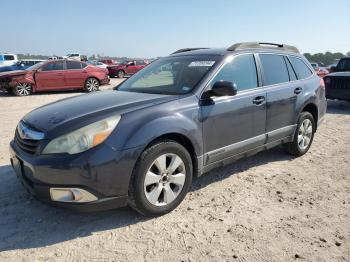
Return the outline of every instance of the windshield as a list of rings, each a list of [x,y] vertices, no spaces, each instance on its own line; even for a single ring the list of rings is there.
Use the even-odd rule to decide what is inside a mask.
[[[43,62],[40,62],[36,64],[34,64],[34,65],[27,68],[26,70],[30,70],[29,71],[33,70],[37,70],[43,65],[47,62],[45,61],[41,61]]]
[[[194,88],[213,66],[218,60],[218,56],[181,56],[179,57],[170,57],[157,60],[150,64],[133,76],[118,86],[118,90],[123,91],[147,93],[166,94],[172,94],[176,95],[181,94],[185,94],[191,92]]]

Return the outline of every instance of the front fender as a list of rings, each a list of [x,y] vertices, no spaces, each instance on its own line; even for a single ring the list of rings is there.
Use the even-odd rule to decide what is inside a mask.
[[[199,134],[198,124],[194,121],[181,114],[177,114],[175,115],[167,116],[160,118],[154,120],[146,124],[140,129],[135,132],[126,142],[124,146],[125,149],[136,147],[142,144],[146,146],[148,144],[159,137],[163,136],[167,134],[178,134],[184,136],[191,141],[197,155],[201,155],[200,134]]]
[[[24,75],[16,76],[12,78],[10,82],[10,86],[13,87],[20,83],[27,83],[33,86],[35,85],[35,81],[32,74],[26,74]]]

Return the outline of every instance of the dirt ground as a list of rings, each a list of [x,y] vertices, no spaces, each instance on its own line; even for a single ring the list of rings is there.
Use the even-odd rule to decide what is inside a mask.
[[[66,97],[82,94],[78,92],[43,94],[20,98],[0,94],[0,200],[0,261],[350,261],[350,103],[330,100],[325,122],[318,130],[310,151],[301,158],[293,158],[285,154],[279,147],[218,169],[194,181],[191,191],[180,206],[170,214],[158,218],[148,219],[127,208],[97,213],[82,214],[51,207],[32,199],[17,180],[10,166],[9,160],[8,145],[13,136],[17,122],[29,111],[41,105]]]

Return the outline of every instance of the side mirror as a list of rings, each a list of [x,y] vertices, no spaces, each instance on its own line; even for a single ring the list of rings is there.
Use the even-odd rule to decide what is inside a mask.
[[[234,83],[227,81],[219,81],[215,82],[211,90],[210,91],[210,96],[233,96],[237,94],[237,85]]]
[[[335,66],[331,66],[329,72],[331,73],[336,71],[336,67]]]

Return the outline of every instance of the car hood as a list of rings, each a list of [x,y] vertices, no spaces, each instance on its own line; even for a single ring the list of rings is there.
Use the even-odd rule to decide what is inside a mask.
[[[350,77],[350,72],[336,72],[332,73],[327,75],[329,77]]]
[[[79,125],[83,126],[104,118],[114,114],[121,114],[158,104],[177,99],[178,96],[139,93],[120,91],[114,91],[110,90],[91,94],[82,95],[61,100],[38,108],[27,114],[23,119],[23,121],[34,128],[49,134],[52,131],[59,132],[60,129],[64,130],[69,130],[73,124],[75,129],[79,128]]]
[[[28,73],[29,72],[31,71],[23,70],[14,70],[16,71],[1,72],[0,74],[0,78],[10,77],[24,75]]]

